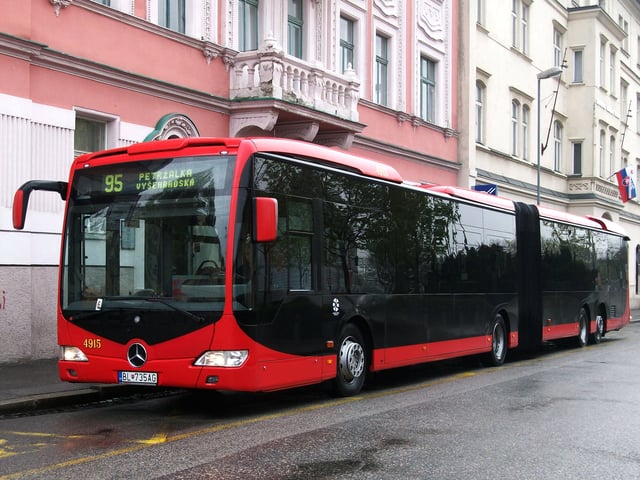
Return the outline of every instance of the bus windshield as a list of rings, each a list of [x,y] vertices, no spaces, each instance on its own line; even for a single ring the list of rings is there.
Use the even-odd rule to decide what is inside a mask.
[[[75,174],[71,186],[63,249],[63,274],[60,293],[63,312],[69,316],[84,311],[98,311],[112,302],[120,308],[170,308],[181,311],[222,310],[224,299],[224,275],[232,175],[235,156],[201,156],[158,159],[115,164],[78,170]]]

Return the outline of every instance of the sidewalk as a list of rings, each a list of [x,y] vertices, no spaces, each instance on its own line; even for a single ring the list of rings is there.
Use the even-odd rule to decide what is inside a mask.
[[[0,365],[0,416],[10,414],[34,410],[58,408],[69,405],[96,402],[138,393],[158,391],[156,387],[150,387],[131,385],[79,384],[63,382],[59,379],[56,359],[23,362],[14,364]],[[640,310],[633,310],[632,315],[632,322],[640,321]]]
[[[0,365],[0,416],[10,414],[35,410],[58,408],[74,404],[81,404],[101,401],[142,392],[149,392],[150,387],[130,385],[125,386],[117,385],[71,383],[63,382],[58,378],[57,359],[47,359]]]

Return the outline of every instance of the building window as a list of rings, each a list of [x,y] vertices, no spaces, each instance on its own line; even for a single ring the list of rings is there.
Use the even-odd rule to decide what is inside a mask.
[[[599,141],[599,171],[600,177],[604,177],[605,176],[604,167],[604,159],[605,137],[605,132],[604,130],[600,130]]]
[[[376,34],[376,53],[375,66],[376,70],[375,75],[375,103],[386,106],[388,103],[388,97],[387,93],[388,85],[388,39],[380,34]]]
[[[475,141],[478,143],[484,143],[484,110],[486,90],[485,86],[482,82],[476,81],[476,93],[475,106],[476,112],[475,124],[476,136]]]
[[[158,7],[158,15],[159,25],[180,33],[185,33],[185,0],[159,0]]]
[[[529,132],[530,110],[529,105],[521,104],[519,101],[514,99],[511,105],[512,109],[511,122],[511,156],[518,157],[528,161],[529,153]]]
[[[512,9],[511,13],[512,17],[512,46],[517,49],[518,49],[523,53],[528,53],[528,29],[529,5],[522,0],[512,0]]]
[[[298,58],[302,58],[303,46],[303,21],[302,0],[288,0],[288,52],[289,54]]]
[[[573,142],[572,145],[572,174],[577,175],[582,175],[582,142]]]
[[[616,51],[612,46],[610,50],[609,61],[609,89],[611,94],[615,94],[615,88],[616,84],[615,79],[615,67]]]
[[[620,14],[619,17],[619,23],[620,27],[624,30],[625,36],[622,41],[622,48],[625,52],[629,52],[629,25],[628,21],[624,19]]]
[[[583,50],[575,50],[573,54],[573,83],[583,83]]]
[[[525,161],[529,159],[529,153],[528,149],[529,137],[528,129],[529,131],[529,124],[530,110],[527,105],[522,105],[522,119],[521,123],[522,129],[522,157]]]
[[[607,172],[611,175],[616,171],[615,166],[615,138],[614,136],[610,136],[609,147],[609,172]]]
[[[105,149],[106,145],[107,127],[107,123],[102,121],[91,119],[77,117],[75,122],[74,141],[74,157],[86,153],[100,151]]]
[[[519,111],[520,107],[519,103],[515,100],[513,100],[512,103],[511,129],[511,137],[512,141],[511,150],[511,154],[514,156],[518,156],[518,146],[519,116]]]
[[[484,0],[477,0],[476,5],[476,22],[481,25],[484,25]]]
[[[637,246],[636,247],[636,283],[635,292],[636,294],[640,293],[640,245],[639,245]]]
[[[556,28],[554,28],[553,33],[553,65],[557,67],[561,67],[563,63],[562,46],[562,33]]]
[[[630,117],[630,113],[631,105],[628,101],[628,84],[623,80],[621,80],[620,85],[620,117],[623,124],[627,125]]]
[[[600,71],[600,87],[605,88],[605,79],[606,75],[605,70],[605,64],[606,44],[606,40],[601,40],[600,47],[599,63]]]
[[[640,134],[640,95],[636,95],[636,132]]]
[[[420,66],[420,114],[423,119],[434,124],[435,120],[436,85],[436,63],[424,57],[421,57]]]
[[[354,33],[355,29],[355,25],[352,20],[341,16],[340,21],[340,48],[341,64],[340,69],[341,73],[345,73],[349,69],[355,69],[354,63],[355,53],[355,37]]]
[[[517,48],[518,44],[518,27],[519,5],[519,0],[512,0],[512,9],[511,13],[512,21],[512,47]]]
[[[91,0],[94,1],[96,3],[98,3],[107,6],[111,6],[111,0]]]
[[[529,6],[523,2],[522,4],[521,11],[521,49],[524,54],[528,53],[528,26],[529,10]]]
[[[563,128],[561,123],[557,119],[554,123],[554,169],[556,172],[560,172],[562,167],[562,140]]]
[[[258,0],[239,0],[238,8],[239,42],[239,51],[245,51],[256,50],[258,47]]]

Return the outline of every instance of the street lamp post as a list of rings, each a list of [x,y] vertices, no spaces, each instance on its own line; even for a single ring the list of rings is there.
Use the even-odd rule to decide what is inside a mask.
[[[537,205],[540,205],[540,183],[541,161],[541,151],[542,147],[541,140],[541,128],[540,124],[541,120],[540,108],[541,108],[540,94],[541,87],[540,89],[541,80],[559,76],[562,72],[562,68],[558,67],[552,67],[537,74],[537,142],[536,146],[537,154],[537,182],[536,199]]]

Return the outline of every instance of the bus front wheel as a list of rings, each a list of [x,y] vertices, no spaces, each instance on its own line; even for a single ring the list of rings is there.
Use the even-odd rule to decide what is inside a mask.
[[[363,386],[365,381],[368,365],[368,356],[363,336],[359,329],[354,324],[348,324],[342,329],[338,346],[338,356],[337,375],[334,381],[334,388],[337,394],[341,396],[350,396],[358,394]]]

